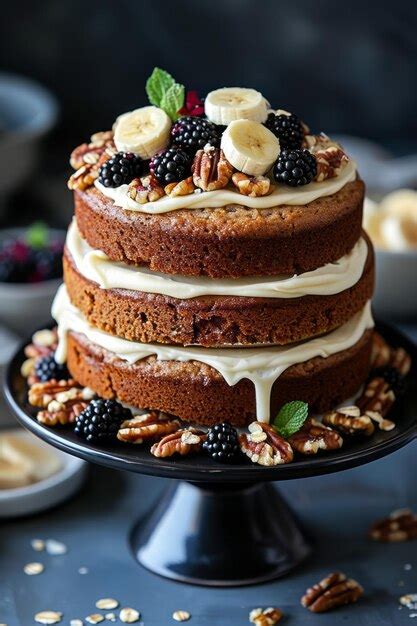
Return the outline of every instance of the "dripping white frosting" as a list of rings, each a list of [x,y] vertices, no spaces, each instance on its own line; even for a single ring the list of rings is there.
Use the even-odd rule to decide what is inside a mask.
[[[105,196],[113,200],[115,205],[127,210],[153,214],[159,214],[182,209],[197,209],[221,207],[233,204],[258,209],[272,208],[281,205],[305,205],[319,198],[332,195],[338,192],[348,183],[356,179],[356,165],[353,159],[349,161],[338,176],[321,182],[312,182],[302,187],[292,188],[282,185],[277,185],[272,193],[267,196],[253,198],[243,195],[232,189],[227,188],[208,192],[195,193],[184,196],[171,197],[165,196],[154,202],[141,204],[130,198],[127,193],[129,185],[122,185],[116,188],[106,188],[96,180],[95,186]]]
[[[366,330],[373,327],[370,302],[347,323],[328,334],[306,341],[282,347],[230,348],[205,348],[196,346],[186,347],[157,344],[144,344],[117,337],[92,327],[82,315],[70,302],[65,286],[61,286],[54,301],[52,313],[58,324],[59,343],[56,354],[57,361],[61,363],[66,361],[67,334],[70,330],[84,334],[91,342],[112,353],[131,364],[153,355],[159,360],[184,362],[195,361],[204,363],[218,371],[229,385],[233,385],[245,378],[251,380],[255,386],[257,419],[266,422],[270,420],[270,397],[273,384],[286,369],[295,364],[303,362],[319,356],[325,358],[349,348],[358,342]]]
[[[368,246],[362,237],[351,251],[336,262],[299,275],[267,277],[250,277],[231,279],[213,279],[205,277],[192,277],[164,274],[152,271],[145,267],[139,267],[118,262],[111,261],[104,252],[92,249],[82,237],[74,219],[68,231],[66,245],[78,271],[86,278],[96,283],[103,289],[117,288],[164,295],[181,299],[186,299],[209,295],[276,298],[296,298],[308,295],[316,295],[320,296],[336,294],[348,289],[357,283],[362,275],[368,253]]]

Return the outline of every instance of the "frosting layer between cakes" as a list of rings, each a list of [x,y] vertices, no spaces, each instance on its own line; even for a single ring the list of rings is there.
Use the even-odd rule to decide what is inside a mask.
[[[56,354],[57,362],[64,362],[66,358],[67,334],[69,330],[84,334],[90,341],[131,364],[154,355],[158,360],[167,361],[190,362],[195,361],[203,363],[217,370],[229,385],[234,385],[243,379],[249,379],[254,384],[256,396],[256,418],[261,421],[269,421],[270,397],[273,384],[285,370],[295,364],[305,362],[316,357],[325,358],[348,349],[358,342],[367,330],[374,326],[369,303],[347,323],[326,335],[286,347],[236,348],[217,348],[187,347],[138,343],[108,334],[91,326],[75,307],[71,305],[65,287],[61,287],[53,304],[53,315],[58,323],[59,344]]]

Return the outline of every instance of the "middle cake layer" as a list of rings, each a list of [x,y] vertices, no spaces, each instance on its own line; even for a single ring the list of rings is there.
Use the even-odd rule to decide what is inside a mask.
[[[111,262],[102,252],[93,251],[81,237],[74,222],[70,227],[64,259],[65,280],[71,301],[85,316],[92,325],[111,334],[144,343],[196,344],[201,346],[271,344],[283,345],[328,332],[346,322],[365,305],[372,295],[374,279],[374,258],[372,245],[365,234],[352,251],[338,262],[299,276],[261,279],[210,280],[206,278],[164,277],[148,270]]]

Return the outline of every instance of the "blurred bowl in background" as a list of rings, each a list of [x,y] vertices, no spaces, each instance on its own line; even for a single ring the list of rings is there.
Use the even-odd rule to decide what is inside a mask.
[[[54,126],[58,113],[58,107],[56,99],[49,91],[33,80],[17,75],[0,72],[0,198],[14,189],[30,174],[36,162],[40,139]]]
[[[401,319],[417,318],[417,250],[394,251],[380,250],[376,249],[376,288],[373,303],[376,314],[380,316]]]
[[[0,322],[13,331],[21,335],[26,335],[40,327],[43,323],[47,324],[51,318],[51,304],[57,290],[62,281],[62,277],[35,283],[12,283],[0,282]],[[0,230],[0,244],[5,240],[18,238],[26,232],[27,228],[11,228]],[[51,236],[55,238],[65,239],[65,230],[49,229]]]

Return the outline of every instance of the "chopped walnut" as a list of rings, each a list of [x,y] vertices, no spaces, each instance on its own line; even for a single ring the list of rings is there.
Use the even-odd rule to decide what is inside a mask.
[[[338,176],[343,168],[350,160],[339,144],[331,140],[326,135],[322,134],[320,135],[307,135],[304,139],[303,145],[309,149],[311,153],[315,155],[317,163],[317,173],[315,178],[318,183],[324,180]]]
[[[197,151],[192,165],[193,181],[196,186],[204,191],[212,191],[226,187],[232,176],[234,169],[232,165],[226,159],[222,150],[208,145],[203,149]]]
[[[324,424],[334,428],[347,435],[364,435],[368,436],[372,435],[375,429],[374,425],[370,417],[366,415],[353,416],[343,413],[339,410],[335,410],[324,414],[322,419]]]
[[[275,626],[281,619],[283,615],[282,611],[275,607],[270,607],[265,609],[259,608],[254,609],[250,612],[249,617],[249,621],[257,626]]]
[[[68,182],[69,189],[75,189],[84,190],[93,185],[98,176],[101,165],[117,152],[113,139],[113,131],[105,131],[92,135],[90,143],[81,144],[73,151],[70,158],[70,164],[76,171],[70,178]]]
[[[120,441],[136,444],[140,444],[146,441],[158,439],[175,432],[181,427],[179,421],[165,414],[155,411],[143,415],[139,415],[127,420],[122,423],[118,432],[117,437]]]
[[[128,187],[128,196],[133,200],[141,204],[144,204],[156,201],[165,195],[165,192],[163,188],[156,179],[151,175],[140,178],[136,178],[132,180]]]
[[[192,177],[189,177],[179,182],[174,182],[166,185],[164,189],[165,193],[171,197],[181,196],[188,195],[193,193],[195,189],[193,182]]]
[[[173,456],[174,454],[178,454],[184,456],[194,453],[199,452],[203,443],[207,436],[203,431],[193,428],[189,428],[185,429],[180,429],[164,437],[158,442],[153,445],[150,450],[153,455],[160,458]]]
[[[83,399],[83,390],[74,379],[73,379],[59,381],[53,380],[45,382],[37,382],[30,387],[28,396],[29,402],[32,406],[47,408],[49,404],[53,400],[57,400],[57,395],[61,399],[57,401],[63,402],[74,399],[79,396],[80,401]]]
[[[361,585],[356,581],[352,579],[347,579],[346,575],[339,572],[335,572],[308,589],[301,599],[301,605],[316,613],[323,612],[348,604],[354,603],[363,595],[364,591]]]
[[[387,415],[394,403],[396,398],[394,393],[387,382],[383,378],[375,377],[370,380],[366,385],[360,397],[357,402],[357,404],[362,413],[377,412],[383,417]]]
[[[417,516],[408,509],[395,510],[386,518],[379,520],[373,524],[369,532],[370,539],[382,542],[401,542],[417,538]]]
[[[274,187],[268,177],[264,176],[249,176],[240,172],[236,172],[232,177],[232,181],[240,193],[249,197],[259,197],[268,195],[273,191]]]
[[[254,422],[248,426],[249,434],[244,433],[239,436],[239,441],[242,452],[248,456],[252,462],[265,466],[273,466],[288,463],[293,460],[293,453],[291,445],[276,432],[274,428],[267,424],[259,422]]]

